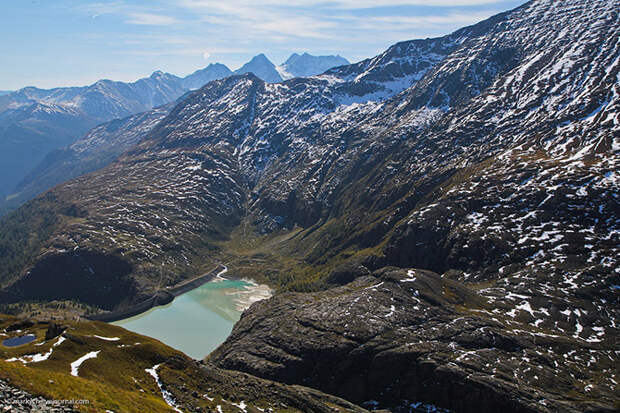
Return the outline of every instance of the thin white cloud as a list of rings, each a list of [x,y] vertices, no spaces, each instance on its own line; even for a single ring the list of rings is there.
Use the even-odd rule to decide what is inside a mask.
[[[125,9],[125,5],[120,1],[110,1],[108,2],[101,2],[83,3],[76,6],[75,5],[75,9],[81,12],[91,14],[91,17],[97,17],[103,15],[112,14],[116,14]]]
[[[366,27],[371,27],[376,28],[378,23],[395,28],[405,29],[415,27],[416,29],[425,28],[452,26],[460,27],[479,22],[497,13],[496,11],[487,11],[485,12],[461,13],[450,13],[443,15],[411,16],[398,16],[376,17],[370,17],[364,19]]]
[[[117,1],[106,3],[93,3],[84,7],[93,12],[123,16],[128,24],[151,26],[169,26],[182,24],[190,30],[189,25],[203,25],[198,30],[220,39],[225,32],[229,44],[247,41],[257,37],[278,43],[302,39],[333,40],[342,41],[343,35],[352,35],[359,41],[376,39],[378,33],[402,36],[402,40],[410,38],[428,28],[428,35],[442,34],[487,18],[495,12],[474,10],[456,13],[447,9],[446,14],[436,9],[434,15],[419,16],[385,15],[378,17],[355,15],[349,12],[356,9],[397,6],[412,6],[419,5],[441,7],[478,6],[499,3],[503,0],[383,0],[379,2],[372,0],[263,0],[258,4],[252,0],[164,0],[165,2],[156,2],[148,8]]]
[[[170,25],[174,24],[179,23],[179,20],[169,16],[159,14],[147,13],[128,13],[127,15],[128,19],[124,22],[131,24],[141,25],[164,26]]]
[[[383,7],[412,6],[453,7],[476,6],[493,4],[501,1],[499,0],[387,0],[383,1],[379,4],[373,0],[341,0],[333,2],[335,8],[356,9],[361,9]],[[317,1],[316,3],[321,3]]]
[[[203,59],[210,59],[213,55],[246,54],[257,53],[255,49],[231,48],[230,49],[213,47],[206,51],[205,51],[204,47],[188,48],[168,47],[151,49],[141,48],[130,50],[121,50],[117,51],[118,56],[119,55],[155,57],[166,56],[190,56],[199,57]],[[129,44],[138,44],[133,42]]]
[[[199,17],[202,22],[210,25],[221,26],[233,38],[237,37],[245,38],[261,36],[267,40],[284,41],[288,39],[303,38],[325,39],[330,37],[329,31],[337,28],[338,23],[322,16],[299,12],[293,12],[289,9],[250,6],[243,4],[234,4],[232,3],[215,3],[207,8],[207,3],[200,3],[200,9],[192,9],[195,16]],[[194,0],[188,0],[192,7],[195,7]]]
[[[262,0],[258,6],[255,1],[249,0],[229,0],[225,2],[214,0],[179,0],[177,4],[196,10],[229,10],[237,9],[241,7],[252,7],[257,8],[261,6],[266,7],[314,7],[319,6],[327,8],[356,9],[360,9],[386,7],[409,6],[455,7],[474,6],[486,5],[500,3],[502,0],[383,0],[379,3],[375,0],[334,0],[330,1],[322,0]]]
[[[76,7],[77,10],[89,14],[94,18],[105,15],[115,15],[124,18],[124,22],[129,24],[153,26],[168,26],[181,22],[165,12],[172,10],[159,7],[144,7],[128,4],[122,1],[111,1],[109,2],[97,2],[81,4]]]
[[[498,12],[494,10],[475,10],[456,12],[452,10],[435,10],[435,14],[406,16],[399,14],[376,17],[352,14],[351,10],[373,7],[416,5],[451,7],[481,5],[497,3],[502,0],[385,0],[378,4],[373,0],[337,0],[328,2],[324,0],[262,0],[259,5],[249,0],[229,0],[225,2],[213,0],[176,0],[176,4],[189,10],[203,22],[228,29],[233,37],[237,34],[248,37],[257,36],[264,36],[265,40],[282,41],[298,38],[331,39],[342,41],[344,35],[353,35],[358,42],[382,34],[386,31],[392,34],[397,33],[405,37],[419,33],[422,28],[431,29],[429,35],[437,33],[442,29],[441,35],[463,26],[475,23],[489,17]]]
[[[260,22],[256,22],[256,29],[263,31],[287,36],[313,38],[329,38],[330,36],[326,30],[335,28],[335,23],[306,17],[296,17],[280,16],[277,18]]]

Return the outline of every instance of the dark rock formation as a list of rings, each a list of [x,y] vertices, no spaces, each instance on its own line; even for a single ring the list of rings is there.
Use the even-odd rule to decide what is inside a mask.
[[[159,291],[154,298],[155,300],[155,305],[165,305],[171,303],[174,299],[175,296],[170,292],[166,291]]]
[[[20,330],[23,330],[31,327],[35,325],[34,321],[28,320],[24,320],[17,322],[10,325],[6,327],[6,331],[9,332]]]
[[[342,285],[347,284],[351,282],[355,279],[362,276],[370,274],[370,271],[364,265],[353,263],[347,263],[349,264],[342,265],[338,267],[331,272],[326,279],[326,282],[330,284]]]
[[[520,412],[581,412],[590,409],[613,409],[617,394],[605,385],[603,376],[609,373],[613,344],[604,345],[585,342],[566,335],[554,335],[551,331],[513,320],[502,308],[463,284],[427,271],[386,268],[347,285],[319,293],[287,293],[254,305],[244,313],[228,340],[209,357],[208,361],[222,368],[238,370],[273,380],[310,386],[360,404],[372,399],[387,407],[397,407],[405,400],[428,403],[463,413],[487,411]]]
[[[45,341],[50,340],[62,334],[67,328],[66,326],[61,325],[54,322],[50,322],[46,331],[45,336]]]

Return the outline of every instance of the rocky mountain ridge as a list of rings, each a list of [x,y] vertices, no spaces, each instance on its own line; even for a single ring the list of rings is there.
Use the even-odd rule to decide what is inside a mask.
[[[213,80],[224,78],[233,74],[224,64],[211,64],[185,77],[180,77],[157,70],[149,77],[130,83],[100,80],[90,86],[57,88],[47,90],[31,87],[0,95],[0,187],[0,197],[10,196],[4,208],[9,208],[25,198],[16,186],[24,187],[28,183],[20,181],[48,155],[53,157],[58,155],[50,152],[73,143],[95,125],[115,119],[122,119],[174,101],[190,90],[196,89]],[[282,81],[274,69],[275,77],[249,64],[245,66],[255,71],[269,81]],[[312,71],[323,68],[315,65],[305,69],[315,74],[320,74]],[[63,180],[70,179],[76,175],[65,176]]]
[[[113,206],[109,211],[113,215],[97,218],[89,212],[87,220],[95,219],[102,223],[109,219],[126,221],[108,226],[114,231],[104,241],[117,251],[117,235],[134,245],[126,251],[130,256],[138,252],[144,265],[159,273],[150,258],[158,255],[161,245],[137,235],[143,230],[136,227],[137,222],[151,222],[151,209],[143,209],[144,195],[162,197],[152,208],[160,208],[160,202],[169,203],[171,213],[179,213],[180,223],[190,219],[196,222],[175,235],[164,229],[169,225],[164,219],[152,228],[166,238],[177,237],[173,261],[183,272],[196,270],[192,263],[202,247],[193,252],[187,246],[208,244],[218,239],[230,229],[230,224],[240,219],[247,186],[253,185],[275,151],[306,144],[288,133],[302,134],[314,130],[328,137],[340,131],[344,120],[364,117],[381,107],[380,99],[396,92],[393,85],[404,81],[413,71],[417,77],[432,66],[426,57],[430,47],[434,48],[429,59],[437,59],[435,50],[448,50],[454,43],[451,36],[441,41],[412,42],[412,56],[399,62],[400,71],[377,75],[387,79],[388,87],[376,80],[366,78],[371,72],[364,63],[343,74],[329,72],[313,78],[295,79],[279,84],[265,83],[253,75],[236,76],[213,82],[185,99],[149,133],[147,138],[113,165],[96,173],[81,177],[45,195],[52,203],[76,192],[73,185],[87,185],[91,194],[81,194],[86,204],[105,208],[102,199],[126,201],[127,188],[137,185],[132,191],[141,199],[133,205],[132,210],[121,213]],[[53,243],[59,251],[74,251],[75,245],[72,240],[83,239],[89,231],[77,228]],[[386,60],[393,58],[393,53],[374,59],[372,73],[380,73],[395,67]],[[260,224],[261,232],[270,228],[278,221],[265,213]],[[119,192],[115,196],[109,191],[110,183],[117,179],[130,181],[115,186]],[[246,118],[253,113],[255,118],[265,118],[260,123],[250,124]],[[210,136],[227,136],[228,143],[217,140],[209,144]],[[165,171],[162,181],[152,182],[152,174]],[[167,274],[169,282],[182,274]],[[120,228],[132,229],[121,234],[116,232]],[[134,213],[145,214],[144,219],[137,219]],[[268,135],[276,138],[266,141],[261,137]],[[119,171],[126,166],[136,172]],[[206,198],[192,196],[209,192]],[[280,143],[277,136],[288,136]],[[365,104],[347,104],[358,100]],[[355,71],[359,72],[359,77],[350,76]],[[170,185],[175,190],[163,189]],[[147,187],[154,184],[161,188]],[[322,129],[314,129],[322,123]],[[201,265],[212,265],[207,261]],[[429,114],[438,112],[430,109]],[[179,200],[186,206],[178,205]]]

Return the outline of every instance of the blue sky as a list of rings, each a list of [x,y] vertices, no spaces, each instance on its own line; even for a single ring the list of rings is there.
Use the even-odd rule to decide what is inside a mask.
[[[130,81],[146,76],[155,70],[162,70],[179,75],[185,75],[210,63],[222,62],[234,70],[261,51],[278,65],[293,52],[308,52],[312,54],[340,54],[353,62],[376,55],[397,41],[439,36],[522,4],[525,0],[335,0],[265,0],[257,2],[246,0],[125,0],[103,1],[75,0],[0,0],[0,57],[0,90],[12,90],[31,85],[42,87],[89,84],[101,78]]]

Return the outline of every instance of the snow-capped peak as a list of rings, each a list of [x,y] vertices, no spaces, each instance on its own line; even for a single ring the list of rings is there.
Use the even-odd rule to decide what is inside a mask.
[[[314,56],[307,53],[299,54],[293,53],[287,60],[276,68],[282,77],[285,79],[296,77],[308,77],[320,74],[334,67],[350,64],[348,60],[338,55]]]

